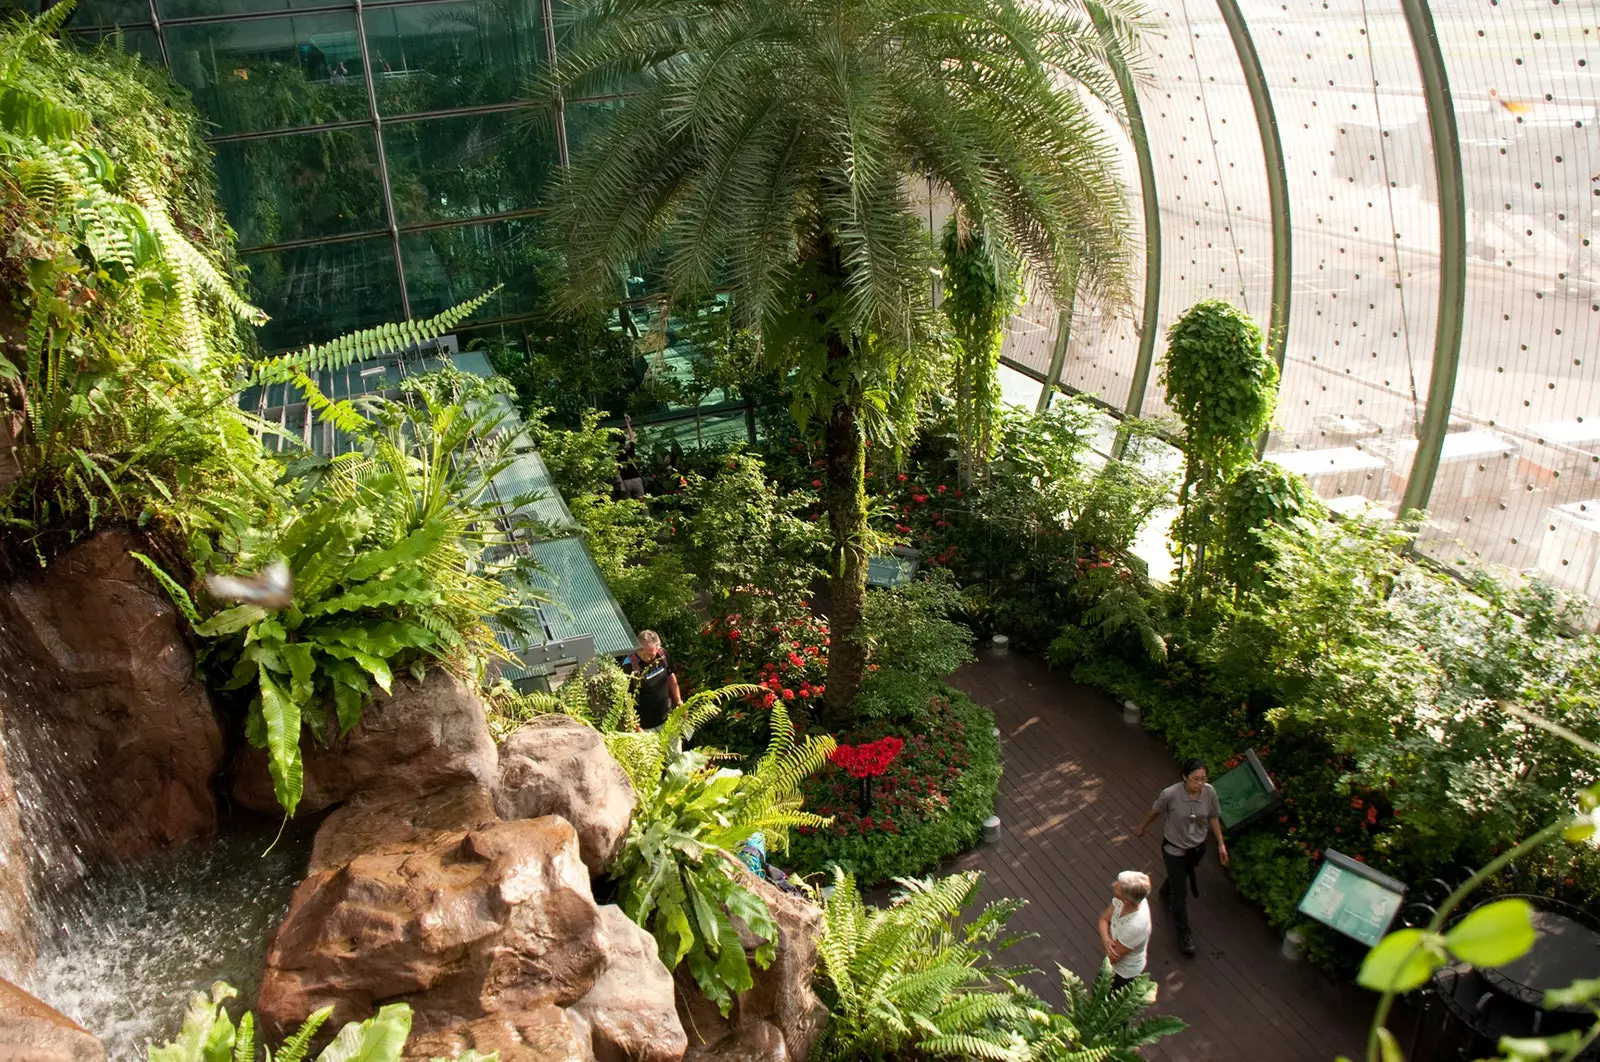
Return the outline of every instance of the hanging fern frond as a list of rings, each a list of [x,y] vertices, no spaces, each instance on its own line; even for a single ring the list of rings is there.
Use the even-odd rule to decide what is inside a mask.
[[[312,373],[342,368],[354,362],[387,356],[429,343],[450,331],[484,305],[500,291],[503,285],[497,285],[487,292],[420,321],[393,322],[353,332],[325,344],[312,344],[303,349],[255,363],[242,387],[288,382],[295,372]]]

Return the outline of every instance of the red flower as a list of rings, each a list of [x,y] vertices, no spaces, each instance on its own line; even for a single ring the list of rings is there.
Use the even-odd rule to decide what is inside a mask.
[[[782,696],[785,701],[792,701],[795,696],[794,690],[786,688],[782,690]]]
[[[775,702],[776,698],[774,694],[769,692],[763,695],[762,700],[762,707],[771,708]]]
[[[944,494],[948,487],[944,484],[940,484],[937,488],[937,493]]]
[[[814,479],[811,485],[816,488],[820,488],[822,485],[822,481],[819,479]]]
[[[739,629],[731,629],[728,634],[729,640],[738,640],[741,636]]]
[[[908,478],[906,474],[899,474],[897,478],[901,482],[905,482]]]

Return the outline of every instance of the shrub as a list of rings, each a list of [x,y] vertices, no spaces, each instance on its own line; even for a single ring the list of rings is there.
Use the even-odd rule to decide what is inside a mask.
[[[1004,982],[1005,971],[991,969],[992,954],[1016,941],[999,935],[1024,901],[1004,900],[990,904],[962,926],[958,920],[976,896],[982,875],[971,871],[929,881],[906,880],[894,905],[884,909],[866,907],[851,876],[835,869],[833,894],[824,903],[822,932],[816,945],[819,957],[818,982],[832,1016],[812,1056],[825,1061],[870,1058],[985,1058],[1023,1062],[1031,1056],[1021,1032],[1004,1027],[1005,1020],[1020,1021],[1025,1015]]]
[[[608,734],[607,746],[628,774],[638,800],[626,841],[609,872],[619,885],[619,903],[630,919],[654,934],[662,961],[672,970],[684,962],[707,999],[727,1015],[736,996],[753,985],[741,935],[730,919],[735,916],[760,941],[754,960],[765,968],[774,958],[778,927],[760,897],[742,882],[743,868],[734,854],[753,833],[761,831],[773,852],[784,850],[790,827],[815,828],[827,821],[801,810],[800,781],[819,767],[834,747],[831,738],[814,736],[798,743],[781,706],[774,707],[772,735],[765,754],[752,772],[714,767],[705,752],[674,750],[685,733],[701,727],[729,701],[752,692],[747,686],[697,693],[673,711],[658,732]]]
[[[949,571],[932,570],[899,587],[868,593],[857,635],[868,649],[868,659],[880,672],[896,672],[931,679],[944,679],[972,658],[972,632],[949,617],[962,607],[961,593]]]
[[[801,829],[791,842],[791,859],[800,870],[813,871],[836,865],[850,871],[863,886],[924,872],[946,858],[972,847],[980,840],[983,820],[992,814],[1000,773],[999,744],[993,733],[993,715],[957,691],[946,688],[928,698],[928,723],[914,728],[882,721],[870,722],[837,737],[842,743],[861,744],[893,733],[906,743],[886,774],[874,781],[874,810],[863,817],[856,802],[860,785],[837,766],[827,765],[803,784],[807,805],[820,814],[833,816],[832,826]]]

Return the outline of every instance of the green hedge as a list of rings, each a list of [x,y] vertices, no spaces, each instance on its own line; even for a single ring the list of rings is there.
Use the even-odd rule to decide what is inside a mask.
[[[929,816],[895,834],[880,830],[842,836],[835,832],[796,833],[791,839],[788,862],[804,873],[823,871],[834,863],[855,874],[859,885],[868,886],[895,878],[925,874],[944,860],[974,846],[981,838],[982,822],[992,814],[1001,771],[999,743],[994,733],[994,715],[958,691],[941,685],[938,694],[949,699],[949,713],[937,716],[932,732],[889,723],[869,724],[839,739],[852,744],[894,733],[908,740],[919,735],[941,745],[959,739],[966,744],[967,764],[943,791],[949,805],[937,816]],[[959,721],[965,732],[957,735],[951,726],[938,726],[944,720]]]

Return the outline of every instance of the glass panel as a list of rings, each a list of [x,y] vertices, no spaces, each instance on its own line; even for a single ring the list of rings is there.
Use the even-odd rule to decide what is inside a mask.
[[[1099,104],[1089,100],[1088,108],[1117,159],[1117,170],[1128,196],[1128,302],[1120,306],[1082,291],[1076,299],[1060,381],[1067,390],[1097,397],[1118,410],[1125,408],[1138,353],[1137,322],[1141,319],[1144,293],[1144,242],[1141,186],[1133,144],[1114,117]],[[1026,288],[1026,301],[1010,319],[1002,346],[1002,359],[1042,375],[1048,373],[1059,331],[1059,308],[1055,300],[1031,279]],[[935,233],[942,233],[943,216],[935,218]]]
[[[259,131],[367,118],[369,114],[354,13],[341,13],[252,20],[232,23],[168,26],[167,37],[173,77],[190,90],[197,106],[223,134]]]
[[[1431,516],[1420,546],[1443,560],[1463,558],[1533,571],[1568,591],[1600,597],[1600,521],[1600,374],[1600,258],[1593,243],[1600,212],[1600,139],[1596,134],[1600,55],[1592,5],[1509,4],[1483,0],[1459,0],[1433,9],[1459,127],[1467,212],[1466,315],[1450,428],[1428,508]]]
[[[285,11],[311,7],[350,6],[353,10],[354,4],[346,0],[157,0],[158,8],[163,18],[174,18],[220,16],[281,10]]]
[[[373,132],[369,128],[310,134],[299,134],[216,145],[219,185],[242,248],[370,230],[383,226],[384,213]]]
[[[1398,4],[1366,4],[1357,0],[1242,0],[1271,88],[1284,147],[1294,226],[1293,300],[1282,387],[1269,449],[1283,465],[1305,474],[1323,498],[1358,508],[1371,501],[1392,507],[1404,489],[1403,450],[1413,435],[1428,390],[1437,308],[1438,208],[1425,106],[1412,41]]]
[[[556,167],[555,147],[547,142],[540,144],[528,135],[525,115],[497,113],[385,125],[383,134],[397,221],[401,225],[471,217],[534,207],[545,179]]]
[[[402,311],[391,241],[386,237],[241,256],[250,270],[249,290],[256,303],[273,317],[258,335],[266,350],[279,350],[315,341],[325,341],[352,330],[402,318]]]
[[[388,116],[511,102],[522,94],[525,81],[541,60],[543,42],[536,0],[506,0],[500,3],[438,3],[366,11],[365,15],[370,54],[380,112]]]
[[[1177,316],[1201,299],[1222,298],[1239,305],[1265,328],[1270,314],[1271,238],[1261,141],[1236,52],[1216,6],[1195,0],[1181,0],[1155,19],[1147,37],[1145,59],[1153,78],[1140,82],[1142,107],[1150,141],[1162,220],[1162,286],[1155,359],[1142,409],[1147,416],[1168,411],[1159,379],[1167,329]]]
[[[539,290],[535,268],[546,257],[536,243],[533,219],[498,222],[402,235],[401,244],[413,316],[427,317],[483,293],[500,283],[506,288],[474,316],[481,320],[527,313],[532,310]]]
[[[111,30],[92,30],[82,33],[76,32],[69,34],[67,39],[79,48],[93,48],[103,43],[110,47],[121,47],[124,51],[158,67],[162,62],[158,40],[154,31],[150,28],[132,27],[121,27]]]
[[[126,26],[133,24],[150,25],[151,13],[147,0],[81,0],[68,20],[68,25],[75,30],[96,27]],[[37,10],[37,2],[28,5],[31,10]]]

